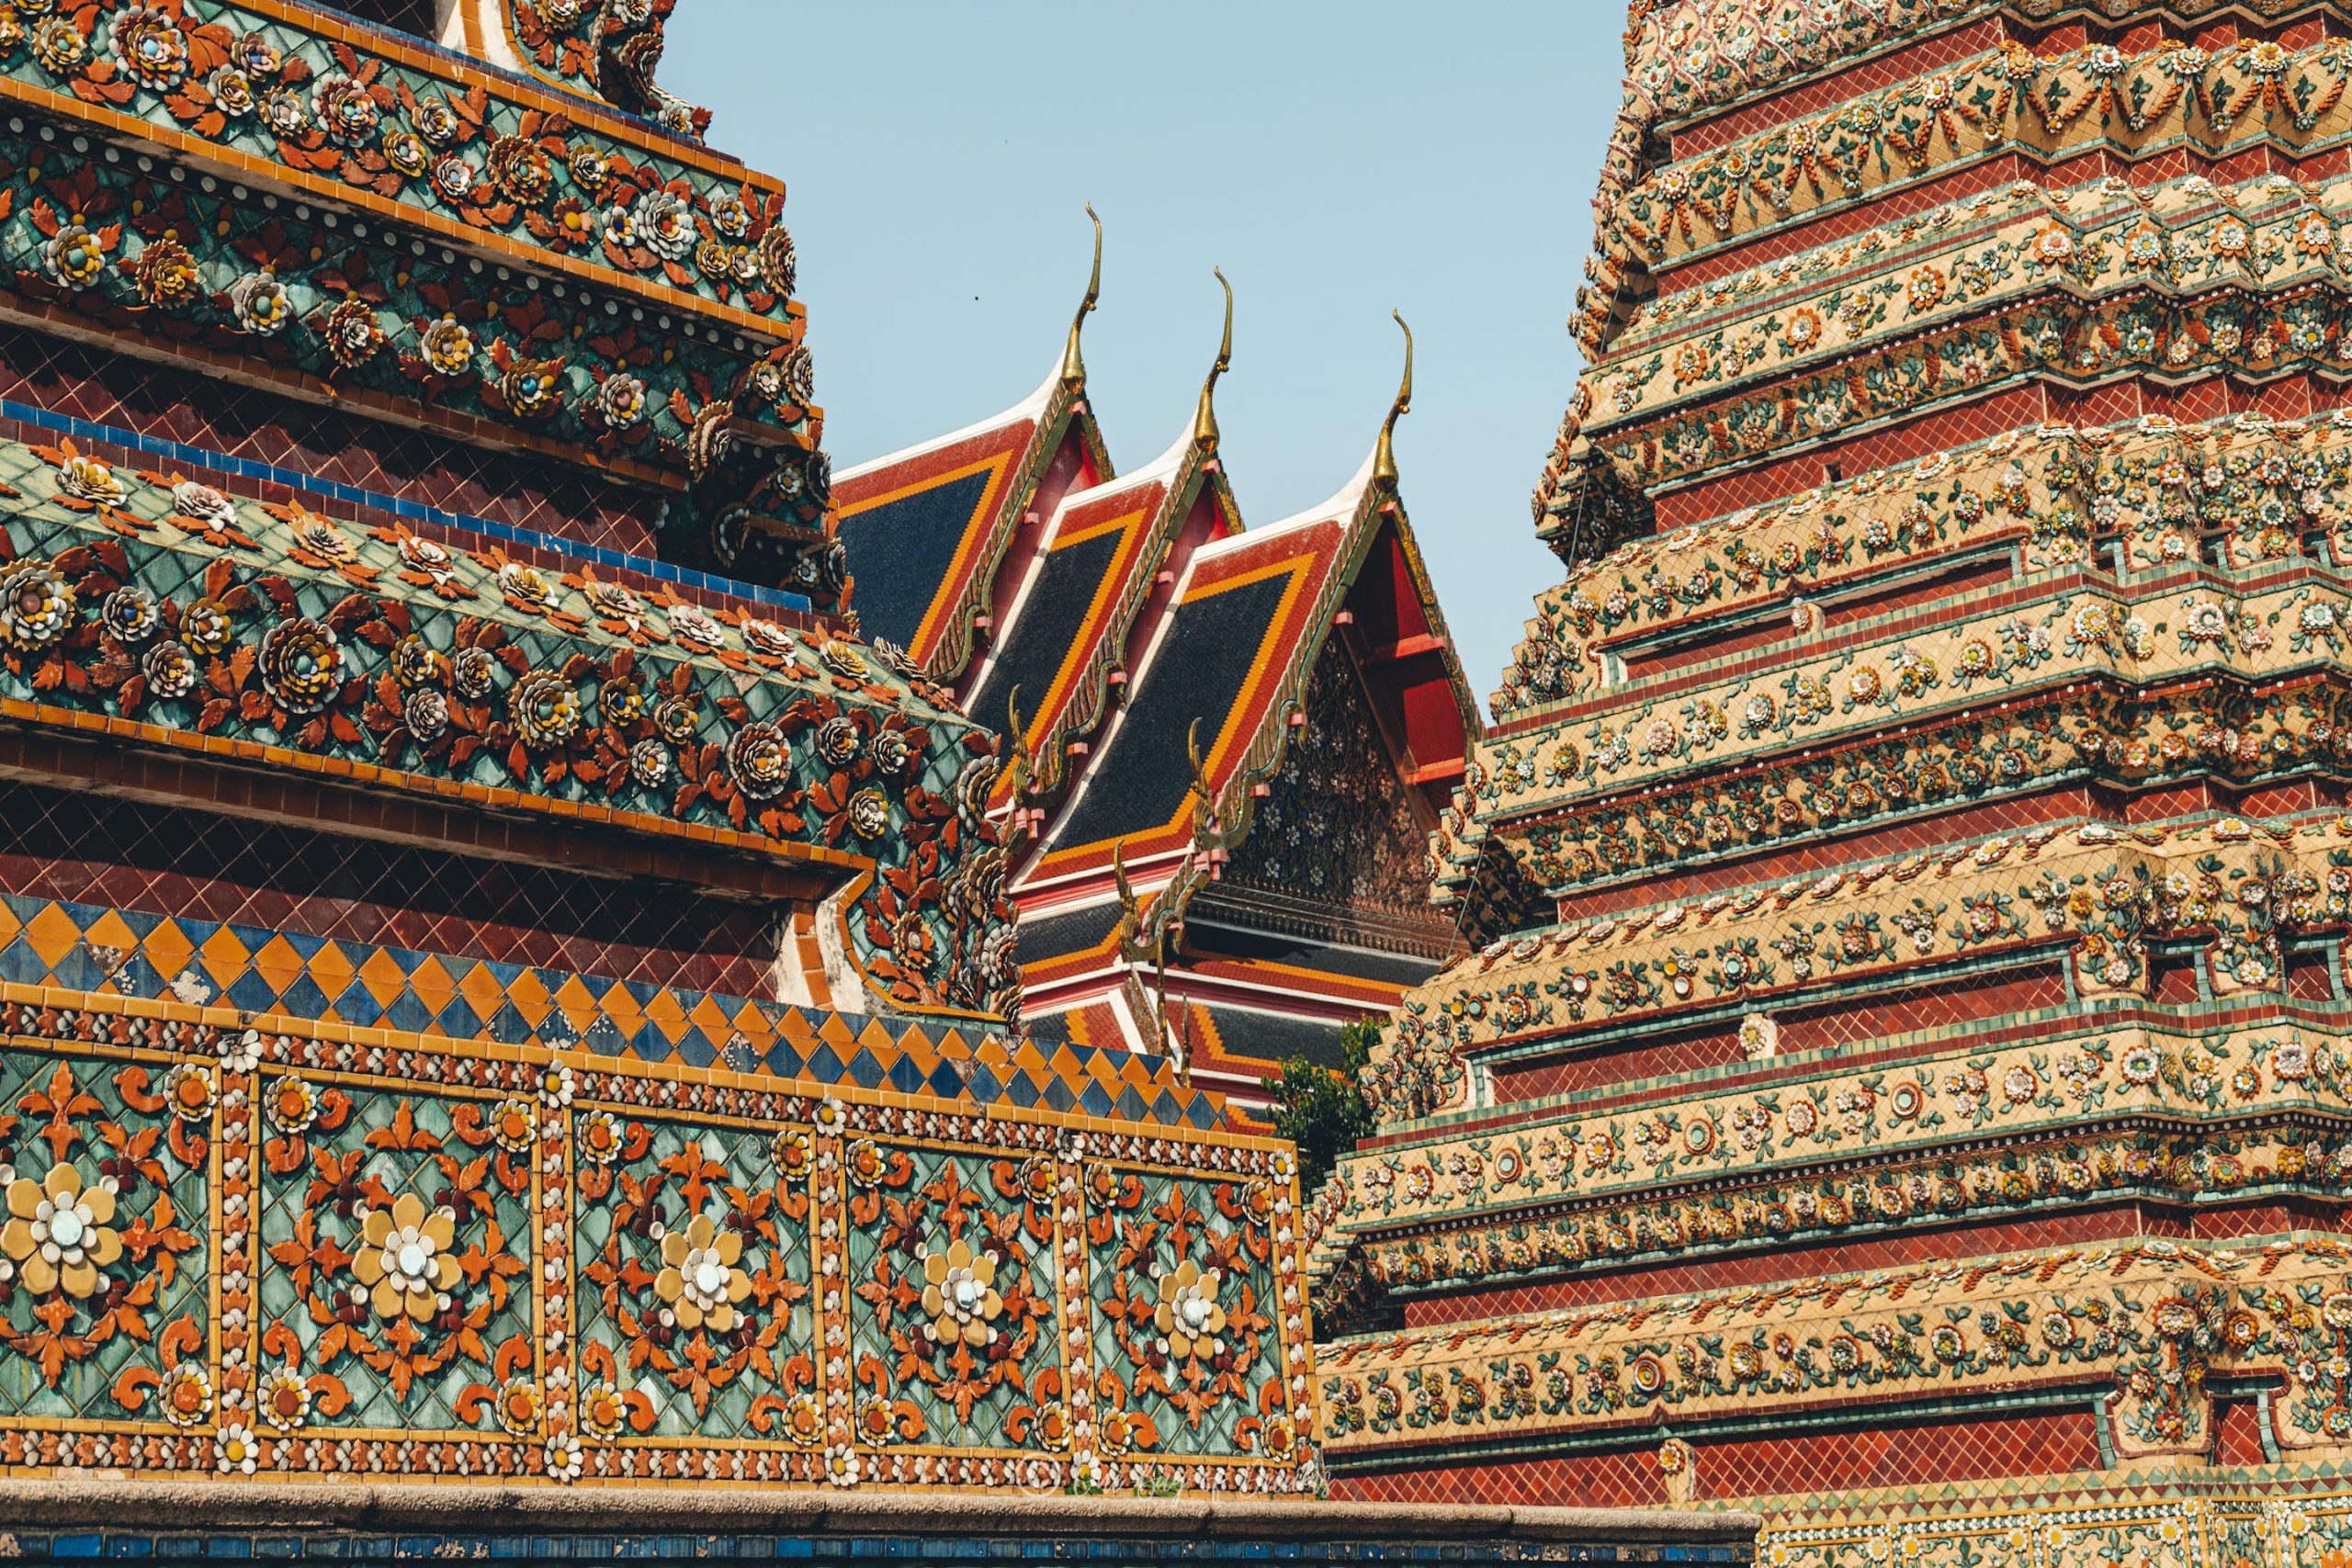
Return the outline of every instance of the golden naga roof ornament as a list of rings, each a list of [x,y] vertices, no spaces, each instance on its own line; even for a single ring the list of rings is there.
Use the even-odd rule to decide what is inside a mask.
[[[1006,755],[1002,765],[1010,799],[1017,810],[1023,803],[1023,794],[1034,776],[1035,760],[1026,738],[1026,723],[1019,708],[1022,688],[1016,683],[1010,693],[1007,705]]]
[[[1214,409],[1214,392],[1218,377],[1229,367],[1232,348],[1233,297],[1231,288],[1219,267],[1212,270],[1225,291],[1225,310],[1222,340],[1218,355],[1205,380],[1200,396],[1193,434],[1193,442],[1204,455],[1215,455],[1220,437]]]
[[[1209,784],[1199,739],[1203,720],[1197,716],[1192,720],[1187,731],[1186,750],[1192,786],[1192,805],[1195,845],[1211,843],[1215,832],[1217,797]]]
[[[1093,224],[1094,235],[1092,268],[1087,290],[1070,326],[1059,375],[1060,381],[1066,386],[1074,388],[1083,383],[1086,374],[1081,351],[1081,331],[1086,316],[1098,308],[1102,251],[1102,226],[1090,201],[1084,209]]]
[[[1395,490],[1399,479],[1393,449],[1393,434],[1398,419],[1409,411],[1412,395],[1413,369],[1413,343],[1409,328],[1398,311],[1392,310],[1392,316],[1404,333],[1406,343],[1405,365],[1400,388],[1382,427],[1375,449],[1373,475],[1374,485]]]

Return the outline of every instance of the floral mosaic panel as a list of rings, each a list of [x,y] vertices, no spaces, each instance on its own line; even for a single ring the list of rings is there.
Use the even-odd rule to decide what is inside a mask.
[[[1255,1452],[1285,1462],[1302,1440],[1281,1348],[1284,1325],[1302,1316],[1290,1236],[1289,1210],[1271,1183],[1153,1176],[1099,1163],[1088,1170],[1087,1258],[1100,1311],[1092,1331],[1098,1427],[1104,1447],[1147,1443],[1178,1453]]]
[[[0,987],[0,1453],[13,1465],[74,1462],[231,1478],[344,1474],[1062,1488],[1168,1486],[1268,1494],[1317,1488],[1305,1313],[1273,1311],[1273,1280],[1295,1278],[1292,1165],[1281,1146],[1224,1134],[1080,1133],[1079,1119],[1001,1107],[991,1112],[732,1074],[335,1028],[281,1033],[225,1012],[92,995],[62,1010],[55,991]],[[1086,1254],[1095,1233],[1133,1253],[1108,1303],[1090,1294]],[[1143,1361],[1096,1372],[1096,1322],[1116,1309],[1105,1346],[1136,1345]],[[1227,1339],[1230,1387],[1185,1382],[1181,1367],[1210,1368]],[[1179,1237],[1124,1203],[1127,1194],[1177,1218]],[[1087,1191],[1099,1179],[1119,1217],[1095,1224]],[[1191,1336],[1173,1364],[1145,1336]]]
[[[1058,1349],[1053,1160],[906,1148],[861,1138],[846,1145],[842,1158],[849,1187],[846,1255],[855,1428],[863,1441],[932,1441],[969,1449],[1068,1449],[1070,1425]]]
[[[810,1248],[810,1143],[806,1130],[715,1129],[596,1108],[574,1111],[571,1175],[577,1193],[573,1269],[581,1303],[581,1422],[584,1433],[607,1440],[628,1432],[743,1438],[795,1429],[790,1414],[812,1399],[817,1379]]]
[[[532,1384],[538,1357],[532,1331],[533,1185],[538,1106],[533,1097],[485,1101],[390,1093],[290,1074],[263,1074],[254,1082],[263,1135],[255,1174],[257,1416],[281,1430],[349,1426],[398,1430],[474,1430],[489,1417],[518,1425],[496,1387],[516,1373]],[[536,1430],[536,1408],[520,1426]]]
[[[29,1417],[54,1423],[117,1420],[136,1415],[190,1428],[210,1420],[210,1292],[218,1280],[219,1252],[204,1219],[212,1209],[214,1120],[221,1090],[218,1071],[147,1054],[69,1056],[12,1051],[0,1065],[0,1190],[8,1211],[0,1226],[0,1400]]]

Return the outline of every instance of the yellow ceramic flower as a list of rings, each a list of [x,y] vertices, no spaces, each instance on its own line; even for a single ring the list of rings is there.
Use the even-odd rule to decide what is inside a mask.
[[[390,1208],[368,1210],[362,1223],[363,1246],[350,1266],[355,1276],[371,1290],[372,1309],[384,1319],[411,1318],[424,1323],[435,1314],[441,1295],[456,1287],[460,1269],[450,1250],[454,1243],[454,1218],[446,1211],[428,1211],[414,1194],[402,1194]]]
[[[0,1231],[0,1248],[13,1260],[27,1289],[40,1296],[62,1289],[68,1295],[85,1299],[98,1291],[100,1268],[112,1264],[122,1255],[121,1240],[111,1225],[116,1208],[115,1194],[102,1187],[85,1189],[80,1173],[71,1165],[59,1163],[40,1182],[21,1178],[9,1184],[6,1198],[10,1218]]]
[[[1002,1311],[1002,1299],[993,1284],[998,1262],[990,1254],[975,1255],[967,1244],[958,1240],[944,1253],[933,1251],[924,1260],[926,1285],[922,1298],[922,1310],[933,1319],[927,1329],[935,1342],[944,1347],[959,1340],[977,1347],[989,1343],[995,1331],[989,1325]]]
[[[736,1324],[735,1304],[752,1292],[752,1279],[741,1267],[741,1237],[733,1231],[720,1232],[707,1216],[696,1215],[684,1231],[671,1231],[662,1238],[662,1256],[665,1266],[655,1280],[656,1294],[670,1305],[678,1325],[689,1330],[707,1325],[714,1333],[728,1333]]]
[[[1226,1327],[1227,1314],[1216,1298],[1222,1277],[1217,1269],[1203,1271],[1189,1258],[1175,1270],[1162,1275],[1159,1280],[1159,1300],[1154,1325],[1166,1340],[1170,1354],[1179,1359],[1214,1355],[1218,1348],[1215,1338]]]

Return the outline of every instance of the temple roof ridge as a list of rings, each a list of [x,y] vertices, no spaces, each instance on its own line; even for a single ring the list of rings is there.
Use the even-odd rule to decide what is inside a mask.
[[[833,477],[836,483],[856,479],[940,451],[1026,418],[1042,416],[1064,384],[1058,361],[1056,368],[1029,394],[997,412],[951,431],[896,448],[839,469]]]
[[[1165,530],[1170,513],[1191,499],[1192,486],[1185,481],[1197,452],[1193,431],[1190,427],[1168,447],[1145,465],[1088,488],[1074,488],[1058,501],[1046,523],[1042,536],[1046,544],[1006,597],[1003,621],[999,629],[999,647],[1012,637],[1034,596],[1032,591],[1047,554],[1075,511],[1095,507],[1124,494],[1143,492],[1159,484],[1164,491],[1153,503],[1147,531],[1156,536]],[[975,690],[986,684],[985,675]]]
[[[1382,423],[1376,442],[1351,477],[1326,500],[1250,532],[1204,545],[1193,558],[1216,555],[1239,538],[1261,539],[1326,521],[1351,520],[1357,516],[1367,495],[1376,488],[1396,489],[1398,479],[1393,451],[1393,437],[1397,420],[1409,411],[1412,393],[1413,353],[1411,334],[1399,312],[1391,312],[1406,337],[1406,355],[1400,387]]]
[[[1091,490],[1073,492],[1060,503],[1065,507],[1086,499],[1096,498],[1156,479],[1166,479],[1180,473],[1193,452],[1194,442],[1193,431],[1189,428],[1166,448],[1146,464],[1127,474],[1107,479]]]
[[[1204,544],[1192,558],[1194,562],[1213,558],[1246,543],[1256,542],[1325,522],[1352,520],[1374,485],[1375,457],[1368,454],[1350,479],[1338,491],[1321,502],[1267,525]]]

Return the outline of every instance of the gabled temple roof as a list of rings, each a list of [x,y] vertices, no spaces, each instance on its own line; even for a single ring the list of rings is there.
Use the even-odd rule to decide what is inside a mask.
[[[1042,492],[1085,488],[1111,476],[1112,466],[1084,400],[1082,381],[1071,382],[1059,367],[1027,399],[989,420],[846,470],[834,479],[836,514],[863,634],[899,645],[936,680],[952,683],[969,667],[976,619],[989,615],[1000,570],[1025,520],[1036,514]]]
[[[1130,871],[1190,847],[1193,838],[1192,807],[1202,795],[1219,799],[1250,760],[1278,748],[1283,715],[1275,702],[1304,643],[1317,639],[1329,620],[1340,549],[1371,492],[1369,458],[1345,489],[1321,504],[1264,530],[1218,538],[1196,551],[1151,637],[1145,662],[1130,681],[1126,702],[1046,838],[1029,880],[1045,882],[1106,864],[1114,844],[1123,844]]]
[[[1370,456],[1330,498],[1268,527],[1247,531],[1219,457],[1214,388],[1232,352],[1227,330],[1188,429],[1154,460],[1114,479],[1086,404],[1078,318],[1056,375],[1004,414],[850,470],[836,486],[863,631],[904,646],[981,720],[1001,728],[1017,710],[1021,733],[993,807],[1006,817],[1029,1024],[1038,1038],[1169,1049],[1244,1095],[1292,1054],[1338,1059],[1337,1032],[1434,971],[1453,936],[1448,918],[1422,908],[1422,841],[1461,776],[1478,711],[1455,659],[1399,497],[1392,432],[1409,398],[1410,370]],[[1306,798],[1334,773],[1360,782],[1353,840],[1380,845],[1378,888],[1343,854],[1304,880],[1300,863],[1332,848],[1308,824],[1331,803]],[[1282,849],[1245,847],[1260,815],[1287,809]],[[1293,758],[1311,735],[1329,754]]]
[[[1001,637],[968,688],[968,710],[1001,727],[1017,705],[1022,718],[1021,750],[1031,757],[1028,784],[1033,794],[1048,794],[1072,780],[1084,762],[1085,738],[1102,722],[1114,687],[1125,680],[1130,659],[1141,650],[1137,629],[1167,599],[1165,573],[1181,569],[1181,557],[1207,540],[1228,536],[1241,526],[1229,491],[1189,434],[1151,463],[1121,479],[1065,498],[1047,525],[1035,557],[1003,603]]]
[[[1114,853],[1141,900],[1178,885],[1146,918],[1154,924],[1182,919],[1183,904],[1211,875],[1210,841],[1226,850],[1246,838],[1258,793],[1282,766],[1290,733],[1304,717],[1307,679],[1345,617],[1348,656],[1369,686],[1384,687],[1385,760],[1435,807],[1461,772],[1463,739],[1476,732],[1476,710],[1439,616],[1408,523],[1377,453],[1330,499],[1265,528],[1205,543],[1192,557],[1154,624],[1143,629],[1147,649],[1120,711],[1086,761],[1014,886],[1025,907],[1069,899],[1080,906],[1115,899]],[[1023,923],[1023,970],[1046,985],[1110,959],[1116,921],[1083,921],[1077,908],[1057,907],[1048,918]],[[1395,681],[1382,666],[1429,665]]]
[[[1381,908],[1383,887],[1344,859],[1325,886],[1310,887],[1283,863],[1331,855],[1326,801],[1314,796],[1331,773],[1358,773],[1396,814],[1373,821],[1419,899],[1419,832],[1462,773],[1462,745],[1477,723],[1398,495],[1386,429],[1375,452],[1332,498],[1269,527],[1216,538],[1193,551],[1153,620],[1136,633],[1144,647],[1122,706],[1075,775],[1013,884],[1030,1017],[1072,1017],[1071,1033],[1103,1043],[1116,1026],[1132,1045],[1177,1056],[1189,1080],[1216,1085],[1245,1116],[1285,1058],[1340,1064],[1344,1024],[1391,1009],[1405,990],[1434,970],[1452,932],[1445,917]],[[1324,754],[1301,754],[1332,719],[1318,677],[1356,694],[1367,719]]]

